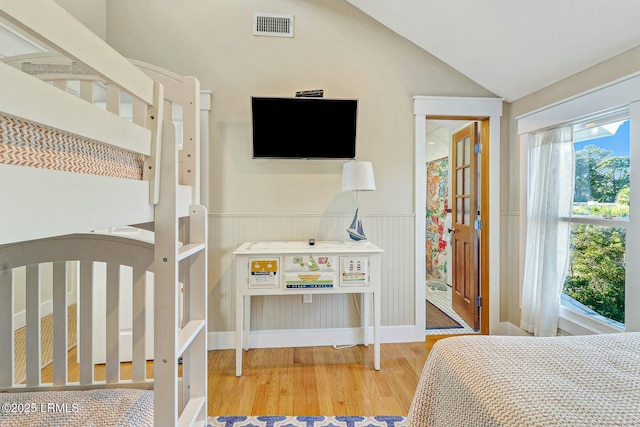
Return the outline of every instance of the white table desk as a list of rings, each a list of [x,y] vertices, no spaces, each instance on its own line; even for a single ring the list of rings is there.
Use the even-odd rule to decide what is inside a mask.
[[[318,294],[333,294],[358,293],[363,295],[362,324],[365,345],[369,345],[366,330],[369,324],[368,301],[369,294],[373,299],[374,355],[374,369],[380,370],[380,347],[379,336],[380,322],[381,262],[383,250],[372,244],[345,243],[341,242],[319,241],[312,245],[305,241],[294,241],[290,242],[245,242],[234,251],[236,275],[236,376],[242,376],[242,351],[245,334],[247,350],[250,320],[247,313],[246,332],[244,331],[245,313],[245,302],[250,303],[251,296]]]

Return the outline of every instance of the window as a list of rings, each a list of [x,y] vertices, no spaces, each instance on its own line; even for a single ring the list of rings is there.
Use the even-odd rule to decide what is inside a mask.
[[[571,221],[570,257],[567,275],[564,285],[561,303],[564,307],[610,325],[614,328],[624,329],[625,318],[626,236],[629,215],[630,183],[630,122],[625,111],[594,120],[584,121],[573,126],[573,137],[575,161],[575,181]]]
[[[523,313],[528,306],[542,302],[551,306],[559,305],[559,327],[564,333],[575,334],[640,331],[640,310],[635,309],[640,302],[640,261],[635,254],[640,253],[640,215],[629,207],[629,200],[640,200],[640,175],[636,166],[640,164],[640,73],[636,73],[517,117],[517,133],[520,137],[520,202],[519,206],[520,252],[520,308]],[[576,169],[572,174],[575,180],[573,204],[568,207],[571,214],[558,217],[557,222],[569,225],[569,259],[561,263],[569,267],[567,277],[561,276],[558,293],[551,293],[551,302],[541,300],[540,295],[526,294],[530,278],[527,274],[529,235],[531,231],[529,211],[532,204],[529,191],[531,175],[529,145],[533,136],[549,129],[566,128],[568,123],[570,128],[572,144],[578,162],[570,165]],[[606,135],[625,138],[626,150],[622,151]],[[580,292],[583,303],[569,296]],[[534,278],[535,285],[548,282]],[[605,151],[594,150],[589,144]],[[538,247],[543,255],[548,252]]]

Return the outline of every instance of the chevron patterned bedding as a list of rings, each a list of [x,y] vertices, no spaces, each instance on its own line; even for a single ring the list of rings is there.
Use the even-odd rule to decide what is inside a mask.
[[[414,427],[441,426],[451,427],[463,426],[640,426],[640,333],[621,333],[617,334],[544,338],[530,337],[473,336],[447,338],[437,342],[431,351],[422,373],[409,413],[408,424]]]
[[[129,389],[96,389],[85,391],[53,391],[14,393],[0,393],[0,425],[13,427],[26,426],[153,426],[153,391],[149,390]]]
[[[144,161],[144,156],[71,134],[44,127],[37,124],[6,115],[0,113],[0,163],[104,176],[141,180]]]

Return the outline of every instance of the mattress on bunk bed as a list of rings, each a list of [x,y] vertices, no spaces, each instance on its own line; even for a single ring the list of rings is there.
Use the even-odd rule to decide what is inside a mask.
[[[144,163],[144,156],[130,151],[46,127],[41,125],[0,113],[0,164],[6,164],[35,167],[54,170],[112,177],[141,180]]]
[[[543,338],[529,337],[478,336],[454,337],[440,340],[432,348],[422,373],[409,413],[409,425],[414,427],[441,426],[451,427],[462,426],[640,426],[640,333],[620,333],[616,334]]]
[[[6,393],[0,393],[0,426],[153,426],[153,391],[136,389],[95,389],[84,391],[54,391]]]

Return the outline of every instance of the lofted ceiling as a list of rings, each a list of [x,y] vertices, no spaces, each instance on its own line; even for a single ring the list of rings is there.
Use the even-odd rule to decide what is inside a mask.
[[[640,0],[395,0],[346,0],[393,31],[414,43],[495,94],[511,102],[640,45]]]
[[[495,94],[511,102],[640,45],[640,0],[346,0],[351,4],[392,30],[441,60]],[[46,50],[36,42],[17,33],[10,27],[0,23],[0,57]]]

